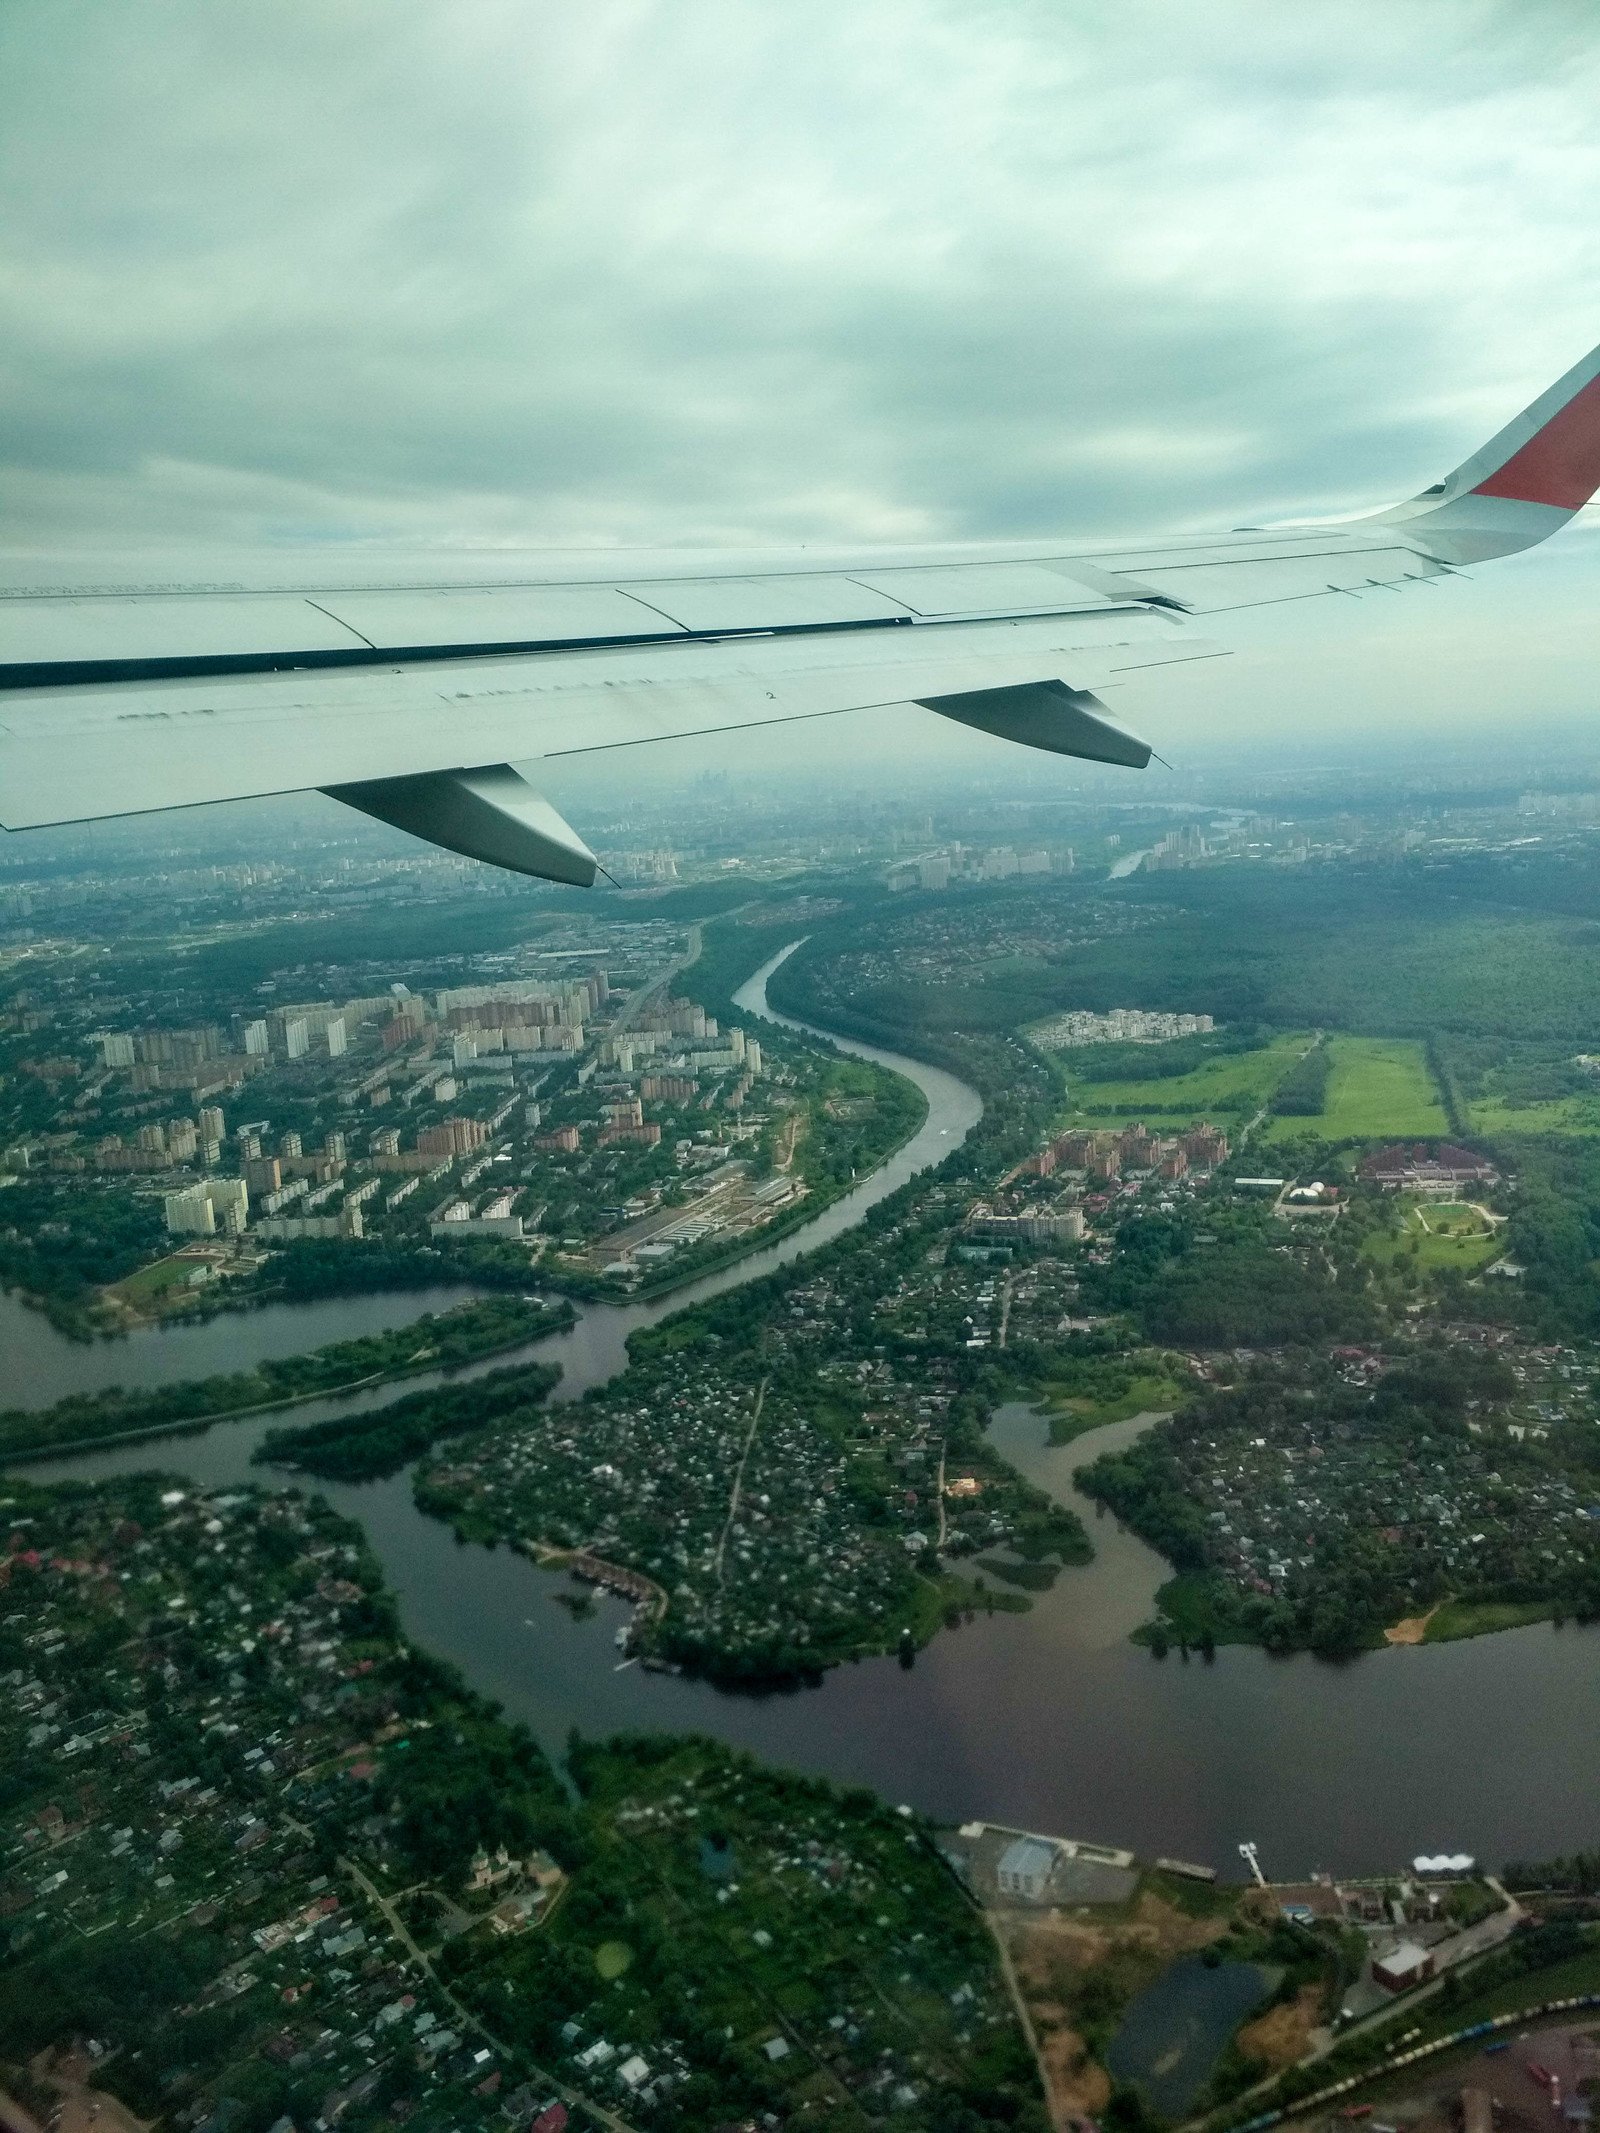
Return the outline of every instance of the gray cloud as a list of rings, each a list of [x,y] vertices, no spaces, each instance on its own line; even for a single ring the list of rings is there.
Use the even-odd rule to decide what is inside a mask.
[[[745,0],[602,0],[580,12],[486,0],[150,5],[10,10],[0,42],[0,312],[8,537],[54,541],[327,538],[550,540],[946,536],[1185,522],[1397,493],[1441,470],[1600,333],[1600,50],[1581,7],[1209,4],[1074,11],[1045,3],[756,6]]]

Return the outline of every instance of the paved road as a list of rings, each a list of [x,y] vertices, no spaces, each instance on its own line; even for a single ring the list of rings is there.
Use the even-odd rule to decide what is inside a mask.
[[[614,1038],[628,1029],[643,1011],[677,975],[698,960],[702,950],[702,930],[698,923],[689,928],[689,942],[685,953],[673,960],[644,986],[637,989],[616,1017],[609,1034]]]

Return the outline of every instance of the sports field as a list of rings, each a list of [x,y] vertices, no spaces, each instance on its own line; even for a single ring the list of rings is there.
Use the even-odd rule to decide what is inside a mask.
[[[1263,1136],[1269,1141],[1287,1140],[1309,1132],[1329,1141],[1353,1139],[1376,1141],[1399,1138],[1436,1138],[1448,1135],[1449,1127],[1428,1068],[1422,1043],[1416,1040],[1339,1036],[1327,1038],[1332,1066],[1325,1107],[1320,1117],[1281,1117],[1268,1122]]]

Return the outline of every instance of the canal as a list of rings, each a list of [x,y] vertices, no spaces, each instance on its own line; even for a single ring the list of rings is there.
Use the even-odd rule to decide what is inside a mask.
[[[842,1667],[815,1688],[751,1698],[617,1664],[613,1636],[625,1614],[613,1600],[582,1621],[551,1602],[569,1583],[508,1550],[465,1545],[414,1508],[409,1474],[369,1485],[316,1485],[366,1530],[416,1642],[450,1659],[559,1755],[572,1725],[594,1735],[625,1728],[703,1731],[792,1766],[859,1783],[953,1821],[974,1816],[1197,1859],[1237,1873],[1239,1840],[1256,1841],[1269,1875],[1385,1870],[1421,1851],[1467,1849],[1492,1862],[1571,1851],[1594,1842],[1600,1746],[1600,1629],[1532,1627],[1489,1638],[1375,1654],[1341,1666],[1226,1647],[1211,1661],[1157,1660],[1127,1640],[1168,1571],[1158,1556],[1075,1490],[1077,1469],[1149,1425],[1138,1417],[1051,1448],[1043,1419],[1016,1403],[997,1412],[994,1444],[1038,1485],[1085,1516],[1097,1549],[1092,1565],[1065,1573],[1026,1615],[995,1614],[938,1637],[907,1670],[891,1658]],[[403,1320],[460,1294],[337,1301],[89,1348],[61,1341],[42,1319],[13,1305],[1,1324],[9,1377],[41,1402],[89,1385],[195,1374]],[[751,1278],[840,1233],[878,1200],[958,1145],[982,1111],[976,1092],[940,1070],[851,1041],[846,1045],[915,1079],[930,1105],[924,1127],[880,1172],[784,1242],[655,1304],[586,1307],[572,1330],[527,1352],[563,1366],[562,1398],[574,1397],[624,1366],[627,1333],[695,1300]],[[31,1467],[30,1473],[88,1478],[157,1465],[210,1485],[264,1477],[248,1456],[274,1418]],[[296,1418],[357,1411],[395,1396],[385,1392],[307,1405]],[[764,988],[777,957],[742,989],[740,1005],[771,1017]]]

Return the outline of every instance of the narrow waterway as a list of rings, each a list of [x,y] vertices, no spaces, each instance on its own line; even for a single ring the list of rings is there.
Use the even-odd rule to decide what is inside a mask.
[[[1147,1614],[1166,1565],[1074,1488],[1083,1463],[1127,1443],[1148,1421],[1121,1422],[1052,1448],[1042,1418],[1015,1404],[995,1415],[992,1441],[1032,1480],[1085,1517],[1097,1547],[1093,1564],[1064,1574],[1026,1615],[997,1614],[938,1637],[909,1670],[884,1659],[838,1669],[819,1688],[754,1699],[617,1664],[613,1638],[625,1611],[610,1600],[581,1622],[551,1602],[569,1584],[510,1551],[465,1545],[414,1509],[408,1475],[366,1486],[323,1486],[332,1503],[364,1525],[416,1641],[450,1659],[558,1754],[572,1725],[594,1735],[622,1728],[699,1729],[788,1764],[866,1785],[951,1820],[977,1816],[1188,1857],[1236,1872],[1239,1840],[1258,1841],[1268,1873],[1382,1871],[1420,1851],[1468,1849],[1492,1863],[1592,1846],[1600,1807],[1600,1630],[1532,1628],[1471,1642],[1373,1655],[1342,1667],[1227,1648],[1211,1662],[1154,1659],[1126,1638]],[[659,1304],[588,1308],[576,1329],[528,1352],[562,1361],[568,1398],[621,1368],[628,1330],[747,1278],[836,1234],[913,1173],[958,1145],[981,1111],[975,1092],[935,1069],[851,1042],[847,1047],[908,1073],[930,1100],[926,1125],[886,1168],[800,1234]],[[157,1464],[211,1484],[263,1475],[247,1462],[267,1420],[29,1469],[88,1478]],[[774,960],[741,992],[741,1005],[761,1014]],[[320,1402],[306,1413],[350,1411],[355,1403]]]

